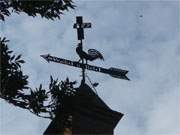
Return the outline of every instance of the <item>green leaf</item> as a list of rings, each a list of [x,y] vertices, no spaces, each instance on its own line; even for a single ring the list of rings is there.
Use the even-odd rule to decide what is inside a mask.
[[[53,81],[53,80],[52,76],[50,76],[51,84]]]
[[[7,51],[7,53],[12,53],[14,51]]]
[[[21,67],[21,66],[17,61],[16,64],[20,69]]]
[[[42,84],[40,84],[39,90],[42,90]]]
[[[17,56],[15,60],[16,61],[21,58],[21,54]]]
[[[21,63],[25,63],[25,61],[23,60],[18,60],[17,62]]]
[[[14,55],[10,58],[11,62],[15,57],[15,55]]]
[[[29,89],[29,87],[25,86],[24,85],[23,89]]]

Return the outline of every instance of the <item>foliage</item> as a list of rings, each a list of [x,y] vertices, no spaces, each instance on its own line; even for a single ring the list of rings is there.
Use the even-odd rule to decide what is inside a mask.
[[[50,79],[49,90],[47,90],[43,89],[41,84],[38,89],[37,87],[35,90],[30,89],[32,88],[27,87],[28,81],[27,82],[28,76],[23,74],[21,70],[21,65],[25,62],[21,59],[21,55],[16,56],[12,55],[13,51],[9,50],[6,43],[9,41],[4,38],[0,38],[1,52],[1,65],[0,69],[1,81],[0,98],[1,98],[14,105],[22,108],[27,109],[38,116],[46,118],[54,118],[56,113],[57,109],[64,109],[68,107],[67,103],[70,98],[75,95],[76,90],[75,90],[73,86],[76,82],[70,82],[68,78],[64,81],[58,81],[58,79],[54,80],[51,75]]]
[[[69,102],[71,102],[72,97],[75,96],[76,92],[76,89],[72,86],[77,83],[75,82],[70,82],[68,78],[64,81],[60,81],[59,83],[58,79],[54,80],[51,75],[50,79],[49,90],[46,90],[42,88],[42,85],[41,85],[33,91],[34,90],[30,89],[30,94],[28,95],[22,95],[21,97],[26,105],[26,108],[30,110],[30,111],[38,116],[42,117],[47,118],[53,119],[56,115],[57,111],[62,110],[67,110],[72,106],[68,106],[70,105]]]
[[[31,90],[31,94],[27,96],[29,98],[26,98],[28,102],[29,108],[32,112],[41,117],[53,119],[56,115],[59,110],[67,110],[72,106],[70,105],[72,97],[76,95],[76,89],[72,86],[77,83],[75,82],[70,82],[68,78],[64,81],[60,81],[59,83],[58,79],[54,80],[51,75],[51,77],[49,86],[49,90],[46,90],[42,89],[42,85],[40,85],[38,89],[37,87],[35,92]],[[42,113],[46,113],[45,116],[40,115],[40,114],[44,114]]]
[[[47,92],[51,98],[50,103],[48,105],[49,108],[48,109],[50,110],[49,113],[52,118],[56,116],[56,114],[59,109],[62,110],[67,110],[71,107],[71,103],[72,97],[76,95],[76,88],[75,90],[74,86],[76,83],[76,81],[70,82],[68,78],[64,81],[62,81],[58,82],[58,79],[54,80],[51,75],[50,79],[49,90],[48,92]]]
[[[76,91],[73,86],[77,82],[70,82],[68,78],[64,81],[58,81],[58,79],[54,80],[51,76],[50,79],[49,90],[42,89],[42,84],[34,90],[28,87],[28,76],[23,74],[21,69],[21,65],[26,62],[21,59],[21,55],[17,56],[13,55],[13,51],[9,50],[7,44],[8,40],[0,37],[0,47],[1,51],[0,68],[0,78],[1,82],[0,97],[6,101],[16,106],[26,109],[40,117],[53,119],[58,111],[56,110],[68,108],[69,102],[72,96],[74,96]],[[5,21],[5,16],[10,16],[12,12],[19,13],[23,12],[30,16],[34,17],[38,15],[47,19],[52,19],[52,20],[56,18],[60,19],[60,15],[64,13],[62,12],[71,8],[72,10],[75,6],[73,5],[71,0],[13,0],[0,0],[0,20]]]
[[[69,101],[73,95],[74,97],[76,91],[73,86],[77,82],[70,82],[68,78],[64,81],[58,81],[58,79],[54,80],[51,75],[50,79],[49,90],[47,90],[43,89],[41,84],[38,89],[37,87],[35,90],[30,89],[32,88],[27,87],[28,81],[27,82],[28,76],[23,74],[21,70],[21,65],[25,62],[21,59],[21,55],[16,56],[12,54],[14,52],[9,50],[6,43],[9,41],[4,38],[2,40],[0,37],[1,53],[1,65],[0,69],[1,81],[0,98],[1,98],[14,105],[22,108],[27,109],[38,116],[46,118],[54,118],[58,109],[63,109],[68,108],[69,102]]]
[[[38,15],[38,14],[42,17],[44,17],[48,19],[52,19],[56,18],[60,19],[60,15],[64,13],[62,12],[69,9],[69,8],[74,9],[75,5],[74,7],[72,0],[0,0],[0,20],[5,20],[5,16],[10,16],[12,11],[13,12],[18,13],[23,12],[29,15],[34,17]]]
[[[25,62],[21,59],[21,55],[18,55],[16,58],[15,55],[11,56],[12,51],[9,50],[6,43],[9,41],[4,38],[0,38],[1,52],[1,65],[0,69],[1,77],[1,88],[0,92],[4,99],[13,99],[17,98],[18,95],[24,90],[28,88],[27,85],[28,84],[27,80],[28,76],[23,74],[21,70],[21,66],[20,64]]]

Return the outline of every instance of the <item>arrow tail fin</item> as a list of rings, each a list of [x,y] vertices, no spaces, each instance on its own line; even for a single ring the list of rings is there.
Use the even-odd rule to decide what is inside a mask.
[[[111,75],[111,74],[109,75],[115,78],[121,79],[130,80],[126,75],[122,76],[116,75]]]
[[[109,70],[111,71],[110,76],[121,79],[130,80],[126,75],[129,71],[116,68],[111,67]]]

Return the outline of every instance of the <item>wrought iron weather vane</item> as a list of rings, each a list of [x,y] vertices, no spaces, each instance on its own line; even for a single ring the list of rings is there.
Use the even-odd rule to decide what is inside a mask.
[[[77,36],[80,43],[78,43],[78,48],[77,46],[76,51],[80,57],[80,60],[78,61],[73,61],[61,58],[56,57],[49,54],[45,55],[40,55],[48,62],[54,62],[67,65],[70,66],[77,67],[82,69],[82,82],[85,82],[85,69],[97,72],[99,72],[103,73],[108,74],[113,77],[121,79],[129,80],[129,78],[125,75],[129,72],[126,70],[121,69],[110,67],[112,68],[107,69],[105,68],[92,65],[87,64],[87,61],[90,60],[90,61],[94,60],[98,58],[103,59],[103,56],[97,50],[93,49],[89,49],[88,53],[84,52],[83,49],[83,42],[82,42],[84,38],[84,28],[91,28],[91,23],[83,23],[83,21],[82,16],[77,16],[76,18],[76,22],[73,27],[73,28],[77,29]],[[85,62],[84,60],[86,60],[86,64]],[[81,59],[81,63],[80,61]]]

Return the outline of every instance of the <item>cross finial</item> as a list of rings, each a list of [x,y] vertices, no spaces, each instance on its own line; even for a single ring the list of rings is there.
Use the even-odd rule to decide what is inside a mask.
[[[73,27],[73,28],[77,29],[78,40],[83,40],[84,38],[84,28],[91,28],[91,23],[83,23],[83,19],[82,16],[77,16],[76,18],[76,22]]]

